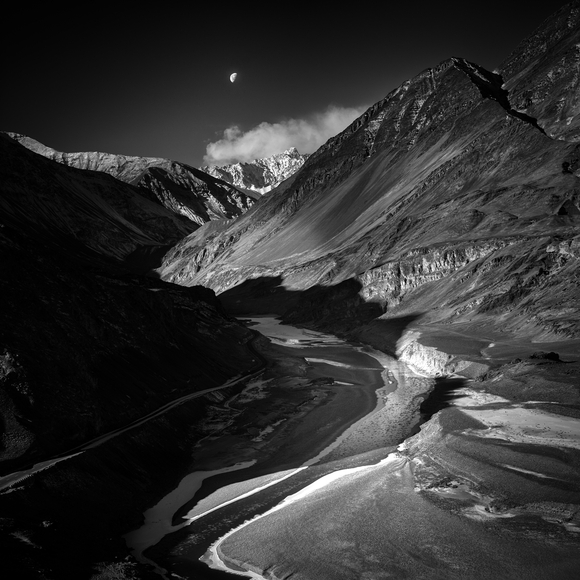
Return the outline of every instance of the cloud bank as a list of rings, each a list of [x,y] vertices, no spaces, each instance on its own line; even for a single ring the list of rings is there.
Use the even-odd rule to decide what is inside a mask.
[[[238,162],[248,162],[258,158],[268,157],[274,154],[283,152],[291,147],[296,147],[300,153],[312,153],[331,137],[343,130],[355,119],[361,115],[367,107],[347,108],[332,106],[323,112],[315,114],[305,119],[290,119],[275,123],[263,122],[244,133],[238,126],[231,126],[225,130],[222,138],[207,145],[204,161],[207,165],[219,165]]]

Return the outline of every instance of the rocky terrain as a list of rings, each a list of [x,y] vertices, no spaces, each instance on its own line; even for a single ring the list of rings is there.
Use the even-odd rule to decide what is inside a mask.
[[[580,352],[580,178],[577,92],[580,36],[580,3],[572,2],[551,17],[493,72],[455,56],[403,83],[309,157],[300,170],[233,223],[201,228],[177,244],[157,271],[163,279],[182,285],[199,284],[214,289],[230,313],[278,313],[284,321],[357,340],[391,354],[435,383],[424,405],[425,426],[396,450],[396,461],[383,469],[370,466],[356,481],[348,476],[305,499],[301,491],[296,500],[217,542],[203,558],[275,577],[333,578],[388,574],[400,577],[467,578],[573,578],[578,571],[580,403],[578,356]],[[442,554],[432,535],[451,526],[455,529]],[[405,524],[410,513],[427,513],[435,528],[427,533],[426,521]],[[476,563],[498,557],[499,569],[479,569]],[[290,541],[281,557],[275,540],[283,534]],[[478,549],[473,553],[457,539],[466,535]],[[184,547],[171,551],[176,563]],[[390,506],[380,518],[379,505]]]
[[[244,193],[225,182],[188,165],[168,159],[130,156],[98,152],[63,153],[46,146],[29,137],[14,133],[7,134],[29,149],[52,160],[67,166],[106,173],[126,183],[136,186],[145,197],[154,197],[165,207],[176,214],[184,216],[196,224],[201,225],[210,220],[229,219],[239,216],[252,205],[257,195]]]
[[[293,147],[284,152],[250,162],[242,162],[218,166],[201,166],[202,171],[231,184],[242,191],[255,192],[262,194],[269,192],[291,176],[302,167],[309,155],[300,153]]]

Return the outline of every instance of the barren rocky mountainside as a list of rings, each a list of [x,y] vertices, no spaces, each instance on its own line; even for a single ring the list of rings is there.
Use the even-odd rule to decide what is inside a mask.
[[[176,244],[157,271],[163,280],[186,286],[198,284],[214,289],[227,310],[242,315],[276,313],[287,323],[329,332],[391,354],[406,370],[391,366],[386,378],[396,377],[397,389],[338,446],[332,480],[296,493],[260,516],[227,529],[203,556],[205,562],[221,570],[251,570],[265,578],[350,579],[356,578],[523,579],[577,578],[579,562],[580,502],[580,166],[580,2],[575,0],[554,14],[494,71],[455,56],[403,83],[308,158],[303,167],[234,222],[206,225]],[[151,551],[169,569],[186,574],[196,553],[190,545],[211,519]],[[383,444],[382,462],[361,466],[363,455],[349,454],[349,444],[368,453]],[[410,438],[408,416],[419,408],[425,422]],[[426,389],[407,369],[433,381],[432,389]],[[389,429],[408,428],[403,440]]]
[[[533,339],[556,340],[580,336],[580,292],[577,278],[580,241],[580,149],[578,132],[579,33],[577,5],[573,4],[556,15],[526,41],[494,72],[460,58],[452,58],[424,71],[397,88],[308,158],[301,170],[236,221],[222,228],[202,228],[180,242],[165,258],[160,274],[165,280],[184,285],[201,284],[233,296],[246,280],[274,280],[267,292],[280,294],[279,312],[286,298],[305,291],[301,307],[292,306],[291,319],[306,321],[326,316],[335,322],[352,313],[351,327],[360,325],[360,316],[339,306],[335,314],[329,298],[348,282],[353,290],[350,301],[373,312],[382,311],[381,321],[411,313],[425,313],[421,322],[474,326],[484,324]],[[323,297],[317,304],[316,288]]]
[[[308,154],[300,154],[296,148],[292,147],[284,152],[249,162],[242,162],[217,166],[202,166],[201,170],[215,177],[223,180],[243,191],[266,193],[272,190],[299,170],[309,156]]]
[[[85,152],[63,153],[46,146],[27,136],[9,132],[8,135],[29,149],[54,161],[68,166],[107,173],[124,182],[134,185],[147,197],[155,196],[161,204],[174,213],[184,216],[196,224],[201,225],[210,220],[229,219],[239,216],[250,207],[258,196],[242,192],[225,182],[188,165],[168,159],[130,156],[98,152]]]

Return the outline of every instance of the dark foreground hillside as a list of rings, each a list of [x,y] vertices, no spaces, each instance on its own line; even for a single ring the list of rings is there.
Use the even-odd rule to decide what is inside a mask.
[[[144,202],[135,189],[106,175],[60,166],[35,154],[2,136],[0,253],[2,262],[0,325],[0,477],[77,448],[102,435],[128,425],[178,397],[218,386],[254,366],[245,344],[251,333],[225,313],[212,291],[204,288],[180,288],[151,277],[139,276],[126,268],[123,258],[142,245],[168,244],[180,234],[181,220],[160,205]],[[119,535],[139,519],[151,500],[188,462],[191,446],[199,437],[195,425],[209,403],[202,396],[153,421],[109,442],[59,463],[0,491],[0,531],[5,570],[12,570],[16,577],[63,578],[88,577],[97,572],[90,563],[108,562],[126,549]]]

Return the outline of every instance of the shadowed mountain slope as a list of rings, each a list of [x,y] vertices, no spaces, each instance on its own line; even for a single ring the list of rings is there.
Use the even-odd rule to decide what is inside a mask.
[[[0,262],[3,268],[0,286],[0,478],[61,454],[117,429],[121,429],[179,397],[215,387],[256,367],[246,344],[252,333],[225,313],[212,291],[204,288],[182,288],[130,272],[122,261],[136,249],[174,242],[191,229],[189,220],[170,211],[140,189],[101,172],[66,167],[34,153],[4,135],[0,135]],[[202,436],[194,428],[211,402],[201,397],[173,413],[171,422],[162,417],[115,439],[120,444],[97,446],[6,488],[2,484],[0,538],[5,567],[21,578],[86,578],[99,575],[91,563],[115,558],[113,554],[126,551],[120,535],[138,519],[151,500],[190,460],[191,446]],[[149,573],[141,570],[126,577],[147,578]],[[91,519],[91,528],[83,531],[85,518]]]
[[[146,192],[102,172],[82,170],[58,164],[32,152],[3,134],[0,138],[0,145],[2,152],[2,165],[0,169],[3,186],[0,202],[4,221],[9,220],[16,225],[20,223],[26,231],[34,223],[39,238],[53,239],[71,237],[96,252],[122,260],[140,246],[167,245],[180,239],[193,229],[190,221],[163,207],[150,192]]]
[[[363,300],[380,303],[389,316],[422,311],[433,321],[487,321],[524,335],[554,339],[580,335],[580,307],[577,277],[580,227],[580,185],[577,174],[579,151],[575,136],[565,130],[556,135],[550,127],[562,124],[558,104],[575,101],[575,61],[570,57],[580,39],[577,3],[573,3],[552,17],[509,58],[501,72],[491,72],[461,58],[452,58],[410,79],[368,110],[348,128],[312,154],[299,172],[233,223],[210,229],[201,229],[180,242],[166,257],[160,272],[163,279],[183,284],[202,284],[222,292],[250,278],[281,276],[283,288],[298,290],[318,285],[332,286],[352,277],[360,282]],[[554,79],[558,70],[559,80],[546,87],[540,105],[521,108],[517,96],[535,88],[542,74]],[[574,127],[574,109],[567,105],[566,128]],[[515,105],[510,90],[516,91]]]
[[[43,433],[42,447],[50,449],[84,438],[87,432],[93,435],[126,417],[137,415],[169,395],[165,391],[171,381],[177,387],[184,368],[194,367],[201,384],[214,385],[245,363],[234,359],[213,373],[217,354],[229,345],[227,335],[231,326],[233,342],[249,333],[224,316],[212,290],[201,288],[189,290],[133,274],[122,261],[137,248],[171,243],[184,232],[183,219],[143,196],[140,190],[103,173],[61,166],[30,151],[1,134],[0,177],[2,181],[0,243],[4,273],[1,281],[3,301],[1,332],[3,365],[0,375],[3,402],[16,413],[17,422],[4,418],[3,444],[0,455],[15,457],[30,450],[36,431]],[[18,452],[7,445],[13,434],[7,424],[33,434],[17,445]],[[124,394],[138,397],[129,408],[108,406]],[[215,326],[216,337],[207,340],[207,325]],[[243,348],[239,357],[248,356]]]
[[[209,220],[228,219],[240,215],[250,207],[258,194],[245,194],[228,183],[191,166],[168,159],[130,156],[98,152],[87,152],[65,153],[56,151],[27,136],[9,133],[12,138],[31,150],[61,164],[82,169],[107,173],[122,181],[136,186],[144,196],[154,198],[172,212],[184,216],[196,224],[201,225]]]

